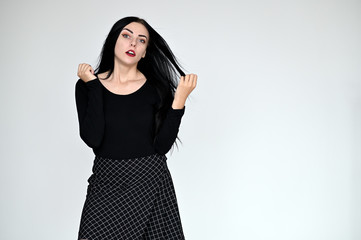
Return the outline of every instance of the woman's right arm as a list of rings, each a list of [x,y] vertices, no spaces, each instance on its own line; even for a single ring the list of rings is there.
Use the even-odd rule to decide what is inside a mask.
[[[94,77],[91,67],[85,67],[80,64],[79,66],[78,75],[80,78],[76,83],[75,90],[75,94],[78,117],[80,137],[89,147],[94,148],[100,146],[103,137],[105,124],[103,106],[103,94],[101,86],[99,81],[95,75]],[[88,73],[84,74],[85,71],[91,71],[91,74]]]

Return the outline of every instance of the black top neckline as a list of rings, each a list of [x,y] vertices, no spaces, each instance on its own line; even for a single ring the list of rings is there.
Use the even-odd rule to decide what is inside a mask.
[[[96,79],[102,86],[106,91],[113,95],[123,97],[134,95],[141,91],[147,84],[148,80],[147,78],[145,82],[145,83],[141,84],[143,85],[141,86],[136,90],[128,94],[121,94],[115,93],[111,91],[103,85],[103,84],[100,80],[96,74],[97,79],[96,77]]]

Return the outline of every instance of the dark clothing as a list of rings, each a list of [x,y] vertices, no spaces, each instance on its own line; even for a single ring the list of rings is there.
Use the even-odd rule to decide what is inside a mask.
[[[157,136],[154,133],[155,129],[154,124],[156,108],[160,101],[160,99],[155,88],[147,80],[144,85],[136,91],[127,95],[122,95],[116,94],[110,91],[97,79],[85,82],[79,79],[76,84],[76,90],[75,92],[79,124],[80,136],[87,145],[92,148],[95,155],[104,157],[117,159],[144,156],[156,153],[165,154],[169,151],[177,136],[178,131],[185,108],[181,109],[174,109],[170,108]]]
[[[149,156],[131,159],[124,159],[120,160],[95,157],[93,168],[93,173],[88,180],[89,184],[87,192],[87,197],[83,208],[78,239],[99,240],[153,240],[157,239],[172,240],[185,240],[184,236],[172,179],[166,163],[166,156],[157,154]]]
[[[87,145],[92,148],[95,155],[92,175],[88,179],[89,184],[81,218],[78,239],[98,240],[149,239],[166,239],[183,240],[184,238],[175,192],[170,173],[167,167],[165,154],[169,151],[176,138],[185,108],[177,110],[170,108],[158,133],[155,135],[155,113],[160,102],[160,98],[149,80],[136,91],[127,95],[116,94],[110,91],[97,78],[86,83],[80,79],[76,82],[75,91],[76,103],[78,115],[80,136]]]

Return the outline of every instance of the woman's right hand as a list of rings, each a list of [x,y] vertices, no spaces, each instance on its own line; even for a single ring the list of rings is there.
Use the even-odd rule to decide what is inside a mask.
[[[94,70],[91,66],[91,65],[84,63],[80,64],[79,63],[78,70],[77,76],[85,82],[87,82],[96,79],[96,76],[94,74]]]

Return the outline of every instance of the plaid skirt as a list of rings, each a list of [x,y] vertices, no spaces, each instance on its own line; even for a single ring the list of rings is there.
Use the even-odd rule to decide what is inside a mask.
[[[81,216],[78,239],[97,240],[129,240],[152,239],[181,240],[185,239],[181,223],[176,196],[171,176],[166,163],[167,158],[163,155],[156,154],[143,157],[127,159],[110,159],[97,156],[95,157],[91,175],[88,180],[88,185],[86,198]]]

